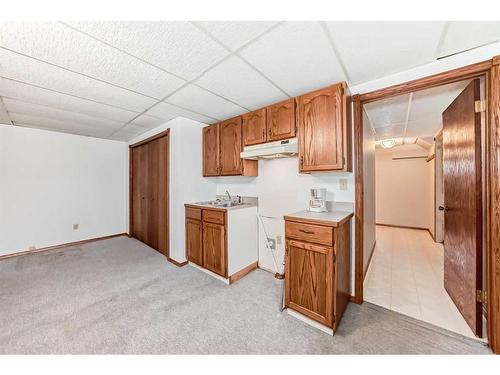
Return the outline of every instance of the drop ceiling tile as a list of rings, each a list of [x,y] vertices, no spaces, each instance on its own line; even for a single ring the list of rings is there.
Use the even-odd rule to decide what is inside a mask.
[[[196,81],[197,84],[233,101],[244,107],[251,109],[257,109],[262,107],[288,98],[286,95],[239,58],[240,57],[233,56],[209,71]]]
[[[488,22],[479,22],[457,21],[455,22],[451,22],[449,26],[440,51],[439,52],[439,56],[446,56],[452,54],[457,53],[487,44],[500,40],[500,21]]]
[[[408,122],[407,130],[406,133],[406,137],[419,137],[434,136],[442,127],[442,120],[440,115],[435,115],[425,119],[414,121]]]
[[[408,108],[409,95],[402,95],[395,97],[364,104],[364,107],[375,129],[385,127],[389,125],[404,125]]]
[[[165,120],[157,117],[146,115],[142,115],[132,121],[131,124],[146,129],[150,129],[163,124],[166,122]]]
[[[361,83],[399,72],[434,60],[442,31],[444,27],[444,22],[328,22],[327,26],[350,78],[350,84]]]
[[[1,96],[0,97],[0,124],[11,124],[11,121],[8,113],[3,103]]]
[[[84,34],[74,30],[58,22],[5,22],[0,24],[0,45],[13,50],[62,67],[85,74],[128,89],[160,99],[164,97],[182,85],[184,81],[174,76],[133,57],[117,50]]]
[[[245,109],[235,104],[194,85],[189,85],[175,93],[165,100],[168,102],[193,111],[200,113],[213,119],[223,120],[247,112]]]
[[[143,127],[139,126],[132,125],[134,124],[130,124],[120,129],[109,137],[109,139],[117,140],[122,141],[128,141],[138,136],[148,130]]]
[[[156,102],[155,100],[84,76],[41,62],[23,56],[0,48],[0,76],[32,84],[68,94],[77,96],[126,109],[141,112]]]
[[[28,103],[12,99],[4,98],[4,104],[9,112],[34,116],[39,116],[44,118],[62,121],[66,121],[69,123],[74,123],[91,126],[92,127],[102,127],[109,130],[123,125],[123,123],[82,114],[53,108],[45,106]]]
[[[103,118],[121,122],[126,122],[137,116],[138,112],[130,111],[107,105],[94,102],[94,101],[82,99],[69,95],[63,94],[46,89],[7,79],[0,78],[0,96],[2,96],[35,104],[43,105],[58,109],[66,110]]]
[[[192,79],[228,54],[228,51],[198,28],[189,22],[115,22],[103,21],[101,22],[69,22],[70,25],[118,48],[186,79]]]
[[[345,76],[321,25],[316,22],[285,22],[244,49],[239,53],[253,65],[289,94],[294,96],[338,82],[345,80]]]
[[[205,22],[196,22],[230,49],[234,51],[263,33],[271,27],[276,24],[276,22],[254,21],[233,22],[223,21],[209,21]]]
[[[161,118],[165,124],[165,122],[180,116],[191,119],[197,121],[207,123],[213,123],[215,120],[209,117],[195,113],[165,102],[160,102],[145,113],[155,117]]]
[[[109,129],[105,129],[101,127],[94,127],[83,124],[73,123],[53,119],[49,119],[37,116],[33,116],[24,114],[11,113],[12,119],[15,125],[20,126],[35,128],[68,133],[103,138],[107,138],[111,132]]]

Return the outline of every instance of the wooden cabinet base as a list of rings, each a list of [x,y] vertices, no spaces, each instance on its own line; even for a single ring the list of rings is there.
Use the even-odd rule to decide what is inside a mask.
[[[205,268],[200,266],[190,260],[188,264],[200,270],[217,279],[229,285],[234,283],[242,278],[254,270],[258,268],[257,262],[253,263],[239,271],[235,273],[227,278],[225,278]]]
[[[303,322],[328,334],[333,336],[334,334],[334,330],[304,315],[290,308],[287,308],[287,314]]]

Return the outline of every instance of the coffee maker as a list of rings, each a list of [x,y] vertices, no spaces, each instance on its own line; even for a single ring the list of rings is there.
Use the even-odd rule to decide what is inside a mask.
[[[312,212],[327,212],[326,203],[326,188],[311,188],[310,191],[309,209],[308,210]]]

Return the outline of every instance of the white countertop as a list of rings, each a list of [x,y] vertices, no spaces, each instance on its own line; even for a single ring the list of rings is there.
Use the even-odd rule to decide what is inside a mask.
[[[322,222],[328,221],[334,223],[332,224],[337,224],[345,220],[354,214],[352,211],[339,211],[335,210],[326,212],[313,212],[306,210],[301,211],[285,215],[285,217],[302,219],[306,220]]]

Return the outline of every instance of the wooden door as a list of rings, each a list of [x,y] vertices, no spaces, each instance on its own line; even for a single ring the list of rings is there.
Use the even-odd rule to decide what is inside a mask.
[[[266,142],[266,109],[261,109],[256,111],[245,114],[242,118],[242,126],[243,142],[244,146],[254,145]]]
[[[169,215],[168,196],[168,167],[169,142],[168,131],[155,136],[149,140],[144,141],[130,147],[130,234],[168,257],[169,253],[169,224],[168,219]]]
[[[344,168],[343,142],[344,134],[344,105],[345,101],[343,84],[338,84],[297,97],[297,101],[299,140],[299,168],[300,172],[312,172],[317,171],[340,170]]]
[[[187,218],[185,228],[186,232],[186,246],[187,256],[188,260],[203,267],[202,236],[202,222],[198,220],[188,219]]]
[[[333,248],[292,240],[288,240],[287,244],[285,264],[286,265],[285,276],[285,305],[329,327],[333,327],[333,295],[332,293],[334,286]]]
[[[443,163],[445,215],[444,248],[444,284],[445,288],[468,324],[476,335],[482,336],[482,305],[477,300],[476,292],[482,289],[482,201],[481,150],[481,114],[475,111],[475,102],[480,100],[480,89],[479,80],[475,78],[443,113]]]
[[[220,171],[219,168],[220,153],[219,144],[219,124],[216,124],[203,128],[202,139],[203,137],[203,176],[207,177],[210,176],[218,176]]]
[[[242,121],[240,116],[227,120],[220,123],[220,145],[221,149],[220,156],[221,175],[242,175],[242,161],[240,157],[240,154],[242,150]]]
[[[296,137],[295,101],[295,99],[289,99],[267,107],[267,124],[268,134],[267,141],[274,141]]]
[[[225,234],[225,229],[224,225],[205,222],[203,224],[203,267],[221,276],[226,277],[226,257]]]

